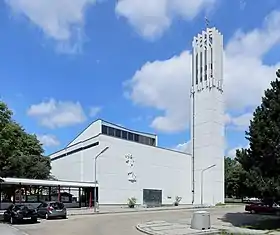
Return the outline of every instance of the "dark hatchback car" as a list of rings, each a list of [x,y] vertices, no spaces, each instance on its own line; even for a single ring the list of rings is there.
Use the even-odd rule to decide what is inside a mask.
[[[30,221],[34,223],[36,223],[38,217],[36,209],[30,205],[16,205],[12,204],[14,205],[10,205],[6,211],[4,213],[4,221],[9,222],[12,224],[18,223],[26,221]]]
[[[54,201],[52,202],[44,202],[40,204],[37,208],[38,217],[47,219],[56,218],[61,218],[66,219],[67,217],[67,211],[63,203],[61,202]]]

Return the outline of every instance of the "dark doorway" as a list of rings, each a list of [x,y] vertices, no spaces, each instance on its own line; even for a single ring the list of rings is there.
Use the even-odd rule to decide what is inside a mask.
[[[94,204],[94,192],[95,188],[84,188],[83,190],[83,194],[81,196],[81,203],[86,206],[84,207],[89,207],[91,205],[93,206]],[[96,188],[96,194],[97,198],[96,200],[98,203],[98,188]],[[90,202],[90,197],[91,199],[91,204]]]
[[[150,189],[143,189],[143,204],[147,206],[148,207],[158,207],[162,206],[162,190]]]

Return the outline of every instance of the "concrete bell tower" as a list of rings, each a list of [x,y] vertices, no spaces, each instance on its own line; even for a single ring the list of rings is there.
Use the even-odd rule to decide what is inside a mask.
[[[208,28],[193,39],[192,70],[192,79],[191,102],[192,111],[191,132],[193,172],[193,204],[203,204],[214,205],[218,203],[224,203],[224,150],[225,139],[224,108],[223,85],[223,35],[215,28]]]

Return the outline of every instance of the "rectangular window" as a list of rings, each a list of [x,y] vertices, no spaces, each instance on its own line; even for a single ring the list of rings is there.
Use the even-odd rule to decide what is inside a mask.
[[[104,125],[102,125],[102,134],[108,135],[108,127]]]
[[[139,142],[139,135],[138,134],[134,134],[134,140],[135,142]]]
[[[210,76],[213,77],[213,49],[211,46],[210,53]]]
[[[127,131],[122,131],[122,137],[123,139],[127,139],[128,138],[128,134]]]
[[[111,127],[108,127],[109,131],[108,129],[108,132],[110,136],[115,136],[115,129]]]
[[[196,65],[195,67],[196,71],[196,76],[195,74],[196,78],[196,86],[198,83],[198,52],[196,55],[196,63],[195,61]]]
[[[152,146],[155,146],[155,139],[151,138],[150,139],[150,143],[148,143]]]
[[[134,141],[132,140],[134,140],[133,135],[133,133],[129,132],[128,133],[128,140]]]
[[[203,64],[205,64],[204,73],[204,80],[207,80],[207,50],[203,51],[205,52],[205,56],[204,59],[205,63]]]
[[[115,129],[115,136],[119,138],[121,138],[121,130],[117,129]]]
[[[202,82],[203,69],[202,65],[203,66],[202,60],[202,56],[203,56],[202,52],[200,52],[200,82]]]
[[[149,145],[150,145],[150,138],[149,137],[145,137],[144,140],[144,144]]]
[[[144,136],[140,135],[139,138],[139,143],[145,144],[144,143]]]
[[[212,40],[213,42],[212,36],[209,36],[209,42],[211,46],[212,44]]]

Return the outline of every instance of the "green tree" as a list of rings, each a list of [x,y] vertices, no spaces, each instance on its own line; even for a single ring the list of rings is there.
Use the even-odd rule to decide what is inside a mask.
[[[247,173],[236,159],[232,159],[226,156],[225,161],[225,193],[227,197],[244,198],[242,197],[249,196],[246,194],[248,194],[246,185]]]
[[[242,149],[237,152],[237,160],[248,173],[247,176],[247,185],[250,190],[256,197],[265,198],[273,198],[279,200],[280,198],[280,80],[280,69],[276,73],[276,80],[271,82],[271,87],[266,90],[260,106],[257,107],[253,115],[253,118],[250,123],[249,129],[246,133],[246,139],[250,142],[250,147],[247,149]]]
[[[19,177],[24,178],[47,179],[50,174],[50,159],[46,157],[42,156],[44,152],[42,146],[38,140],[35,135],[28,134],[21,126],[12,119],[12,113],[9,109],[6,104],[0,101],[0,177]]]

